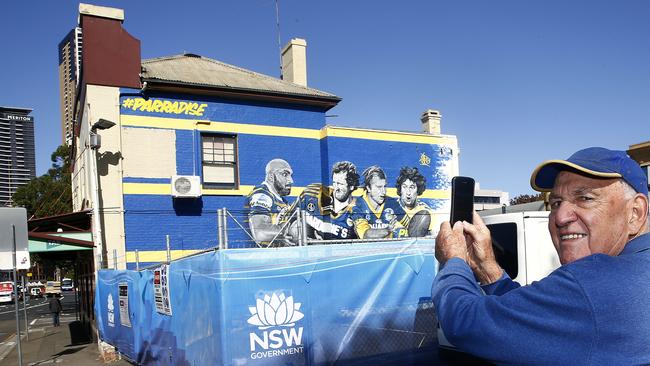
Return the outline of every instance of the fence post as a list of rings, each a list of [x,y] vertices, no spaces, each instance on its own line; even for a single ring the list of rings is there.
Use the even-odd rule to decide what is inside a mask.
[[[298,236],[298,243],[297,241],[298,246],[304,246],[304,241],[303,243],[304,238],[302,230],[302,212],[300,208],[297,208],[296,215],[296,223],[297,227],[296,228],[296,232]]]
[[[137,248],[135,251],[136,270],[138,271],[140,270],[139,265],[139,253]]]
[[[307,234],[306,211],[302,211],[300,212],[301,214],[301,233],[303,240],[303,245],[307,245],[307,239],[308,241]]]
[[[170,238],[169,235],[166,235],[166,247],[167,261],[168,263],[171,262],[170,242]]]
[[[223,233],[222,231],[223,239],[223,243],[224,249],[228,249],[228,240],[227,219],[227,209],[224,207],[222,210],[222,227]]]
[[[223,227],[222,220],[223,222],[222,213],[222,209],[217,209],[217,217],[218,241],[218,245],[219,249],[223,249],[223,245],[222,232],[223,230],[222,225]]]
[[[113,249],[113,264],[114,270],[117,270],[117,249]]]

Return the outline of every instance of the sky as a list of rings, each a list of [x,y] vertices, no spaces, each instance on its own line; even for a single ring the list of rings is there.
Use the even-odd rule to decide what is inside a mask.
[[[420,132],[420,115],[427,109],[438,109],[442,115],[442,133],[458,136],[460,174],[474,177],[483,189],[507,190],[511,197],[534,193],[529,184],[531,171],[546,159],[564,159],[583,147],[598,146],[622,150],[650,139],[650,1],[552,0],[436,0],[420,1],[278,0],[281,45],[293,38],[306,38],[308,86],[340,96],[343,100],[326,114],[331,125]],[[92,1],[88,3],[125,9],[124,29],[140,40],[143,59],[190,52],[279,78],[279,55],[275,0],[205,1]],[[2,1],[0,29],[0,105],[34,109],[37,175],[44,174],[51,165],[50,155],[61,142],[57,45],[77,23],[79,2],[65,0],[21,1]]]

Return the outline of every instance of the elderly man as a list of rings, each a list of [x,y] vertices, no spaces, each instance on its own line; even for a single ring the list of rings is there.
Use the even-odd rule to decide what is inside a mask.
[[[434,282],[432,293],[440,324],[447,338],[460,349],[500,364],[577,365],[609,365],[650,364],[650,236],[648,232],[648,181],[639,165],[623,152],[597,148],[588,148],[577,152],[566,160],[551,160],[543,163],[532,173],[531,184],[538,191],[550,191],[549,230],[562,265],[547,277],[528,286],[521,287],[512,281],[496,262],[491,244],[490,233],[478,215],[474,214],[474,225],[459,221],[452,229],[447,221],[442,224],[436,242],[436,256],[442,267]]]
[[[287,224],[291,207],[284,197],[290,194],[293,181],[292,176],[293,172],[290,166],[284,159],[273,159],[267,163],[265,171],[265,181],[254,188],[247,198],[246,206],[249,210],[248,218],[252,236],[259,246],[295,245],[297,239],[287,233],[291,231]]]

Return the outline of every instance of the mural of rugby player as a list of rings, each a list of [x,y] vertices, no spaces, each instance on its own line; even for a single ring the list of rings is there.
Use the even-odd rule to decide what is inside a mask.
[[[300,202],[301,209],[306,212],[305,219],[307,226],[307,238],[328,240],[345,239],[357,239],[352,218],[352,211],[356,200],[351,194],[359,186],[359,177],[354,164],[348,161],[342,161],[334,164],[332,171],[332,187],[324,187],[319,183],[308,185],[301,195]]]
[[[403,228],[397,219],[396,211],[401,210],[396,199],[391,197],[386,197],[386,176],[383,170],[377,166],[370,166],[363,172],[364,182],[364,193],[361,199],[357,200],[353,212],[353,221],[355,230],[358,237],[364,239],[372,239],[402,236],[405,236]]]
[[[408,236],[413,237],[421,237],[429,235],[431,233],[435,223],[432,211],[429,206],[418,198],[426,190],[426,178],[414,167],[402,167],[396,183],[397,193],[399,197],[398,200],[402,210],[398,217],[400,224],[408,230]]]
[[[289,163],[281,159],[273,159],[267,163],[265,170],[265,180],[259,185],[254,188],[247,198],[246,206],[249,210],[248,219],[252,236],[259,246],[270,246],[295,245],[298,238],[291,234],[296,229],[287,224],[291,207],[285,198],[290,193],[293,182],[292,176],[293,172]],[[275,237],[275,241],[271,242]]]

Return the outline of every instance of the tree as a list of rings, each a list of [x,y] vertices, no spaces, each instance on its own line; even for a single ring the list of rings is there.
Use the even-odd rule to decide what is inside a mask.
[[[513,205],[527,203],[539,201],[543,201],[544,199],[543,193],[537,193],[539,194],[529,195],[527,194],[519,195],[515,197],[510,200],[510,205]]]
[[[39,177],[33,179],[28,183],[18,188],[13,196],[13,202],[14,206],[26,207],[28,218],[37,217],[46,217],[71,212],[72,208],[71,181],[69,147],[66,145],[60,145],[51,156],[52,166],[47,173]]]

